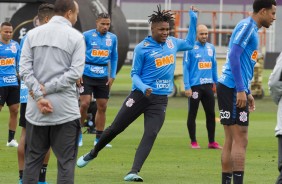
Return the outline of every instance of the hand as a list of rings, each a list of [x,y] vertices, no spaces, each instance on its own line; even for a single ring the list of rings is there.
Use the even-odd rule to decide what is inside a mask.
[[[250,93],[247,98],[248,98],[248,100],[249,112],[251,112],[255,111],[255,101],[252,95]]]
[[[194,12],[199,12],[199,10],[193,6],[191,6],[190,9],[191,10]]]
[[[46,97],[46,93],[45,86],[44,85],[40,84],[40,91],[42,91],[44,97],[45,95]]]
[[[40,91],[42,91],[44,97],[45,95],[46,97],[46,92],[45,88],[41,83],[40,86]],[[29,93],[29,94],[34,100],[34,94],[33,90],[30,90]]]
[[[198,16],[198,14],[199,10],[193,6],[190,7],[190,11],[188,11],[188,13],[191,19],[193,16],[193,18],[197,18]]]
[[[81,78],[76,80],[76,85],[80,88],[82,86],[83,82],[82,76]]]
[[[145,92],[145,96],[147,96],[147,97],[151,95],[152,91],[152,88],[147,88]]]
[[[32,90],[30,90],[29,93],[29,94],[34,100],[34,94]]]
[[[185,96],[190,97],[192,96],[192,90],[190,88],[189,90],[185,90]]]
[[[108,84],[110,89],[115,79],[113,78],[109,78],[106,84],[107,86]]]
[[[37,101],[37,106],[42,114],[46,114],[51,113],[53,112],[53,108],[51,102],[49,100],[42,98]]]
[[[247,97],[245,91],[241,91],[243,92],[237,92],[237,96],[236,105],[238,108],[242,108],[246,107],[247,99]]]

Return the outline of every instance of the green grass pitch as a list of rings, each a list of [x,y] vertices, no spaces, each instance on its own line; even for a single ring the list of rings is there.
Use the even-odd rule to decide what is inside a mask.
[[[153,184],[216,184],[221,183],[221,168],[220,161],[221,151],[207,149],[208,140],[205,125],[205,116],[201,106],[199,110],[197,120],[197,138],[199,143],[202,148],[198,150],[191,150],[189,142],[188,133],[186,125],[187,113],[187,97],[179,97],[169,98],[169,102],[165,122],[162,129],[159,134],[151,153],[147,159],[140,173],[144,180],[144,183]],[[276,122],[276,116],[277,106],[274,104],[269,96],[267,88],[267,81],[270,71],[266,70],[264,73],[264,88],[267,96],[261,100],[256,100],[256,111],[250,115],[249,140],[244,181],[248,184],[269,184],[274,183],[278,174],[277,167],[277,140],[274,136],[274,129]],[[121,134],[112,141],[113,148],[106,148],[100,152],[98,158],[91,162],[84,168],[76,168],[75,175],[75,183],[80,184],[96,183],[101,184],[124,184],[123,178],[131,168],[135,152],[143,133],[143,117],[140,117]],[[6,147],[8,128],[8,109],[5,107],[0,114],[0,184],[16,184],[18,180],[17,149]],[[109,101],[107,113],[107,126],[111,123],[126,96],[129,92],[131,86],[130,73],[129,75],[130,67],[125,65],[122,70],[118,75],[113,87],[111,97]],[[49,184],[55,184],[57,172],[56,160],[53,153],[52,153],[47,172],[47,180]],[[79,156],[89,151],[93,146],[94,134],[84,134],[83,137],[84,146],[79,148]],[[224,136],[223,127],[217,122],[216,131],[216,140],[222,145]],[[15,139],[19,140],[20,130],[18,126]],[[218,107],[216,113],[218,117]]]

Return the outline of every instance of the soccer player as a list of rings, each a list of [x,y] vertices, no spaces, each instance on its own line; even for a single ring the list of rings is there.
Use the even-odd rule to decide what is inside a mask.
[[[83,167],[96,157],[101,150],[113,139],[124,130],[137,118],[142,114],[144,114],[144,134],[136,152],[134,162],[130,172],[124,177],[124,181],[144,181],[138,174],[142,167],[151,150],[155,140],[164,122],[168,99],[167,95],[171,93],[173,86],[174,73],[176,61],[176,55],[177,51],[191,50],[193,48],[196,37],[197,14],[193,6],[189,12],[190,16],[190,22],[189,33],[185,39],[179,39],[169,36],[169,22],[173,20],[172,14],[168,11],[162,10],[158,6],[158,10],[150,16],[149,23],[151,23],[151,28],[152,36],[148,36],[140,43],[135,47],[131,75],[133,84],[131,92],[124,102],[120,110],[111,125],[105,130],[96,146],[90,152],[85,155],[80,157],[77,162],[77,167]]]
[[[19,177],[19,184],[23,183],[22,182],[22,179],[24,167],[24,155],[25,147],[26,127],[26,122],[25,115],[27,103],[28,93],[28,89],[26,85],[25,85],[23,81],[21,81],[20,88],[20,115],[19,124],[22,128],[20,140],[18,148],[18,157]],[[37,17],[39,21],[39,25],[42,25],[48,22],[53,17],[54,13],[54,5],[46,3],[42,4],[38,7],[38,13],[36,17]],[[41,169],[40,170],[39,180],[38,184],[45,184],[47,167],[50,155],[50,150],[49,150],[46,155]],[[21,41],[20,45],[22,48],[25,39],[27,38],[25,36]]]
[[[78,85],[81,86],[80,97],[80,101],[81,123],[83,124],[87,116],[87,111],[91,102],[92,94],[96,100],[97,110],[95,118],[96,134],[96,138],[94,141],[94,146],[98,142],[100,137],[103,132],[105,127],[106,117],[107,101],[108,103],[110,89],[113,83],[116,76],[118,58],[117,45],[117,36],[109,31],[111,20],[109,14],[105,13],[102,13],[98,15],[96,22],[96,29],[89,30],[83,33],[85,39],[86,45],[86,59],[84,72],[81,81],[79,81]],[[82,146],[82,134],[80,134],[79,146]],[[107,143],[106,147],[111,147],[113,146]]]
[[[23,45],[20,63],[20,75],[27,87],[33,94],[33,98],[29,94],[26,110],[26,142],[25,163],[23,177],[23,183],[28,184],[37,184],[40,170],[42,166],[45,155],[51,147],[57,159],[57,171],[58,169],[57,183],[63,183],[74,184],[74,171],[78,147],[78,137],[80,130],[80,115],[76,82],[82,75],[84,67],[85,51],[85,45],[83,35],[78,31],[72,27],[76,23],[79,10],[77,2],[73,0],[55,0],[54,9],[55,14],[48,23],[35,28],[29,31]]]
[[[185,94],[188,98],[188,114],[187,125],[189,134],[191,141],[191,147],[194,149],[199,149],[200,147],[196,139],[196,118],[200,102],[202,102],[203,107],[206,115],[206,125],[208,133],[208,139],[209,141],[208,148],[217,149],[221,149],[221,147],[215,140],[215,101],[213,89],[213,85],[217,82],[217,66],[215,49],[212,44],[207,42],[208,36],[208,29],[205,25],[201,24],[197,26],[197,40],[195,44],[194,49],[190,51],[185,51],[183,59],[183,77],[185,90]]]
[[[14,138],[16,130],[17,124],[17,116],[19,107],[20,95],[19,85],[18,78],[18,66],[20,54],[20,46],[16,41],[12,40],[13,30],[12,25],[8,22],[2,22],[0,29],[0,62],[1,60],[0,69],[0,112],[6,102],[9,109],[10,116],[9,119],[9,124],[8,141],[6,146],[11,147],[18,147],[18,143]]]
[[[255,111],[255,102],[250,90],[251,81],[253,77],[254,67],[256,63],[258,54],[258,45],[259,41],[258,32],[259,28],[263,27],[268,28],[276,18],[276,0],[254,0],[253,5],[253,11],[252,15],[240,21],[234,29],[230,39],[226,63],[223,67],[222,74],[218,81],[217,91],[218,103],[220,114],[221,123],[223,124],[225,135],[225,140],[222,152],[221,160],[222,170],[222,184],[231,183],[233,174],[233,184],[242,184],[243,180],[245,163],[245,157],[248,139],[249,112]]]

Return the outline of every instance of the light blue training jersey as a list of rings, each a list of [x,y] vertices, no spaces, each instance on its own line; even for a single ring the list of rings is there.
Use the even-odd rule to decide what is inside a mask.
[[[10,40],[10,43],[6,44],[0,42],[0,87],[9,86],[18,86],[18,80],[17,75],[19,63],[20,53],[20,48],[19,44],[15,41],[14,40]]]
[[[183,62],[183,78],[184,82],[185,90],[189,90],[193,86],[212,83],[216,83],[218,79],[217,74],[217,68],[216,55],[214,46],[210,43],[206,42],[204,45],[202,44],[198,41],[197,40],[193,49],[194,50],[187,51],[184,53]]]
[[[258,55],[258,45],[259,41],[258,32],[259,28],[258,28],[256,23],[250,16],[248,18],[241,20],[236,26],[231,36],[227,53],[226,63],[224,65],[222,70],[222,74],[218,81],[223,84],[230,88],[236,88],[234,77],[231,71],[229,55],[232,48],[235,43],[244,49],[241,55],[240,59],[242,78],[244,84],[244,88],[245,92],[249,93],[250,89],[251,81],[253,77],[254,67],[256,63]]]
[[[20,103],[27,103],[28,97],[28,89],[24,82],[22,81],[24,80],[21,80],[20,87]],[[26,34],[21,40],[20,45],[20,49],[22,49],[24,41],[25,41],[26,37]]]
[[[109,62],[111,67],[110,71],[110,75],[111,79],[116,77],[118,58],[118,54],[117,47],[118,43],[116,35],[110,32],[105,33],[107,34],[101,35],[96,29],[92,29],[83,33],[85,39],[86,47],[86,62],[84,71],[83,75],[85,75],[89,77],[98,78],[103,78],[108,77],[108,64]]]
[[[189,32],[185,40],[169,36],[164,43],[158,43],[150,36],[147,37],[135,47],[134,52],[131,74],[132,80],[133,82],[132,87],[132,91],[139,90],[145,93],[146,89],[151,88],[152,90],[152,94],[161,95],[167,95],[171,93],[173,88],[174,73],[176,61],[176,52],[181,51],[192,50],[196,39],[196,33],[197,15],[194,11],[190,11],[190,23]],[[136,76],[140,81],[136,80]]]

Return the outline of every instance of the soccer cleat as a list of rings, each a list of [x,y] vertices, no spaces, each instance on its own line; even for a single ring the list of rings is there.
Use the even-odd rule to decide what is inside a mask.
[[[200,149],[200,147],[196,141],[195,142],[191,142],[191,148],[194,149]]]
[[[209,149],[222,149],[222,147],[216,142],[211,142],[213,143],[209,143],[208,146]]]
[[[9,147],[18,147],[18,142],[14,139],[13,139],[9,142],[7,142],[6,146]]]
[[[131,174],[128,174],[124,177],[124,181],[128,181],[139,182],[143,182],[142,176],[141,178],[139,175],[138,175],[134,173],[129,173]]]
[[[98,143],[99,139],[96,138],[94,142],[94,146]],[[104,147],[108,148],[112,148],[112,145],[110,144],[108,144]]]
[[[49,184],[45,181],[43,182],[38,182],[38,184]]]
[[[90,161],[94,159],[94,158],[90,153],[90,152],[80,157],[77,161],[77,165],[80,169],[81,168],[87,165]]]
[[[82,133],[80,133],[78,141],[78,145],[80,148],[83,144],[83,142]]]

